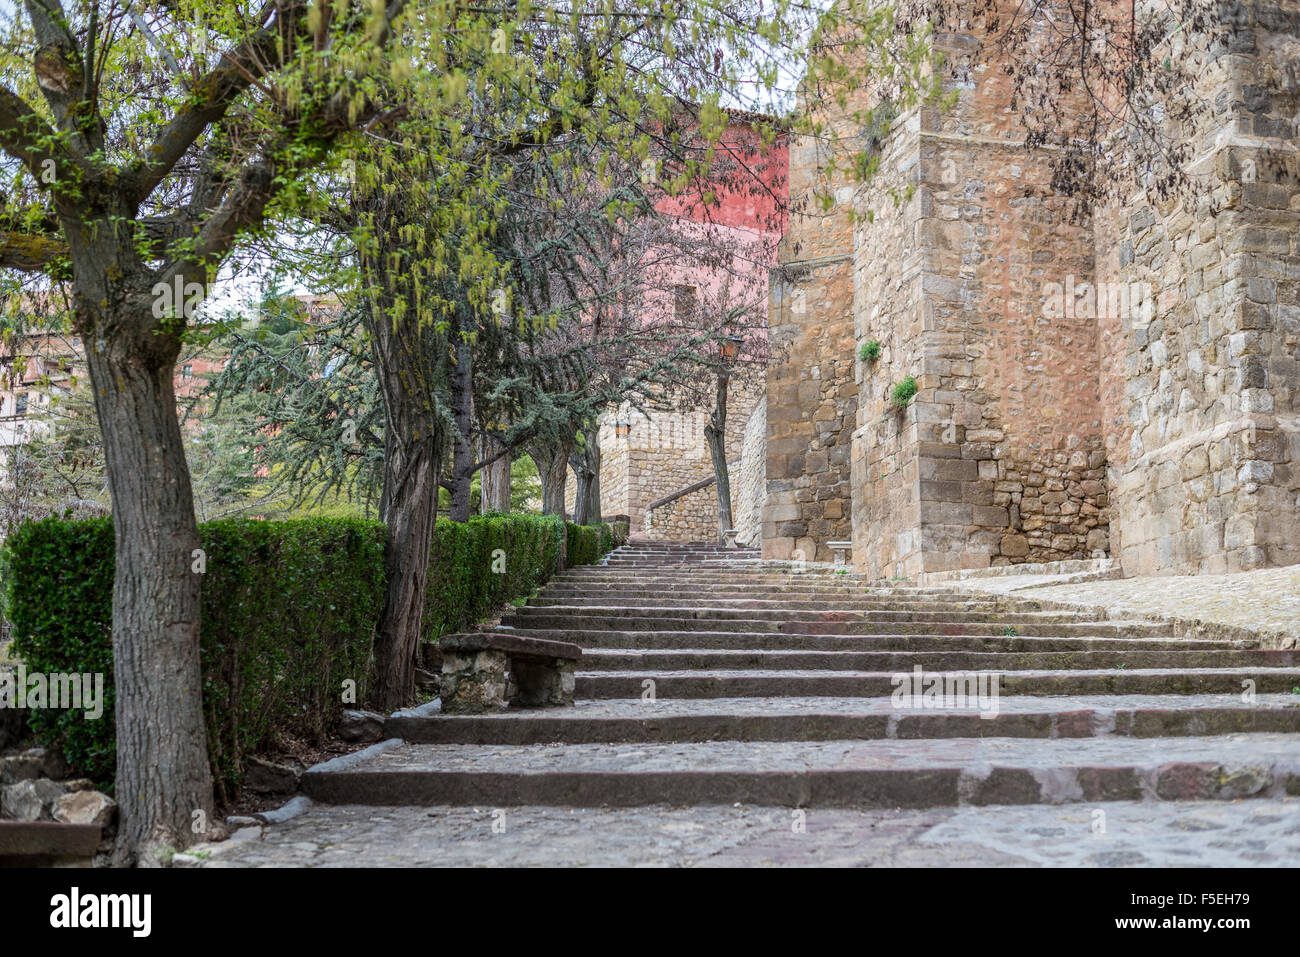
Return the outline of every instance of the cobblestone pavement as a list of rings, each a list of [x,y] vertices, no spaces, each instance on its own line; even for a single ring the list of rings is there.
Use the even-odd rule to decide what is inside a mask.
[[[951,583],[964,589],[1069,603],[1092,607],[1104,607],[1111,618],[1172,617],[1185,621],[1247,629],[1260,633],[1269,647],[1292,648],[1300,638],[1300,564],[1232,574],[1214,575],[1145,577],[1051,585],[1050,579],[1017,580],[1016,576],[971,579]]]
[[[202,846],[176,862],[181,865],[215,867],[477,866],[1096,866],[1300,866],[1300,800],[1164,803],[1108,802],[1100,805],[1030,806],[899,811],[777,808],[752,806],[681,808],[654,806],[631,809],[523,807],[512,808],[316,806],[286,824],[238,830],[229,842]]]

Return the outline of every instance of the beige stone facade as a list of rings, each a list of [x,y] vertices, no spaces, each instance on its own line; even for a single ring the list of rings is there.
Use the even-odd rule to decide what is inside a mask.
[[[601,450],[601,506],[603,515],[628,515],[632,534],[658,540],[715,542],[719,539],[716,486],[711,485],[689,492],[651,510],[649,506],[714,476],[714,471],[703,431],[710,415],[707,411],[667,412],[653,411],[648,414],[625,407],[602,417],[599,438]],[[745,469],[742,463],[746,431],[756,404],[761,400],[761,385],[732,382],[729,394],[725,447],[730,464],[733,523],[737,523]],[[754,474],[764,453],[750,440],[749,473]],[[628,423],[628,435],[617,436],[616,422]],[[756,491],[752,488],[746,494],[751,502]]]
[[[851,532],[850,445],[858,403],[854,370],[856,343],[854,336],[853,238],[851,216],[852,188],[843,182],[822,184],[817,172],[827,158],[821,145],[809,137],[795,137],[790,146],[791,217],[779,251],[780,266],[773,272],[769,314],[770,357],[767,368],[766,430],[767,434],[766,491],[761,532],[763,555],[767,558],[821,561],[833,557],[825,542],[848,538]],[[823,185],[836,196],[836,207],[825,213],[809,199],[814,190]]]
[[[793,214],[772,290],[763,550],[767,557],[829,558],[826,541],[852,537],[855,569],[872,578],[1114,554],[1128,574],[1219,572],[1300,562],[1300,295],[1300,87],[1300,2],[1239,7],[1244,26],[1199,72],[1200,94],[1211,107],[1190,151],[1215,203],[1171,200],[1157,208],[1143,195],[1080,220],[1051,188],[1052,154],[1027,148],[1009,104],[1009,79],[1001,66],[976,57],[978,37],[948,34],[942,40],[960,90],[955,109],[906,112],[880,132],[881,172],[865,186],[815,182],[820,147],[811,141],[791,143],[791,207],[818,187],[837,201],[828,214]],[[893,388],[910,376],[919,390],[903,410],[891,402]],[[861,344],[875,340],[882,347],[876,360],[858,359]]]

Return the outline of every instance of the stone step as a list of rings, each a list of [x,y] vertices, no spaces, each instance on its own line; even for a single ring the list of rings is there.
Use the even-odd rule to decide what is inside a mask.
[[[844,741],[714,741],[695,743],[576,744],[569,745],[403,744],[356,763],[313,768],[302,776],[303,789],[312,800],[370,805],[581,806],[697,805],[743,803],[776,806],[920,807],[1151,800],[1273,798],[1300,795],[1300,735],[1264,733],[1144,739],[1114,735],[1072,739],[980,738]]]
[[[721,607],[717,604],[701,603],[697,606],[686,599],[675,607],[647,607],[635,602],[619,606],[607,605],[527,605],[517,608],[511,618],[567,616],[576,622],[584,619],[617,617],[674,619],[685,617],[696,619],[791,622],[804,621],[833,622],[865,622],[998,623],[1006,626],[1027,627],[1058,624],[1095,622],[1095,616],[1072,612],[985,611],[977,609],[961,609],[946,611],[844,608],[839,609],[814,606],[808,609],[784,608]]]
[[[925,587],[903,582],[866,582],[854,579],[847,571],[838,572],[831,566],[812,566],[801,572],[769,567],[760,563],[716,563],[710,566],[698,565],[684,565],[652,571],[639,571],[632,569],[617,569],[602,565],[587,565],[577,566],[558,573],[553,580],[575,582],[623,581],[634,582],[644,577],[652,581],[685,581],[751,583],[788,583],[804,581],[815,583],[833,583],[848,587],[886,588],[956,594],[963,590],[951,585],[940,585]]]
[[[707,576],[699,573],[671,576],[651,572],[621,573],[617,577],[610,571],[602,575],[585,577],[553,577],[545,587],[548,591],[553,588],[566,588],[596,596],[606,589],[646,589],[665,594],[708,594],[712,592],[737,590],[759,594],[842,594],[848,596],[888,597],[900,600],[970,600],[974,599],[1023,600],[1022,597],[990,592],[979,593],[968,590],[908,588],[892,587],[857,581],[834,575],[812,576],[775,575],[771,576]]]
[[[1029,652],[1017,653],[949,650],[928,652],[872,650],[739,650],[687,649],[673,650],[585,650],[580,665],[584,672],[606,671],[765,670],[909,671],[917,665],[928,671],[967,670],[988,671],[1142,669],[1210,669],[1244,667],[1273,668],[1300,668],[1300,652],[1286,651],[1236,650],[1195,651],[1177,650],[1145,651],[1127,649],[1120,651]]]
[[[654,555],[677,556],[700,554],[741,554],[755,556],[761,554],[759,549],[747,547],[730,548],[720,545],[695,544],[664,548],[646,544],[626,544],[613,550],[610,555],[616,557],[631,555]]]
[[[1011,599],[990,595],[969,594],[948,599],[941,599],[865,589],[850,590],[827,587],[790,588],[782,586],[732,586],[692,586],[687,594],[694,599],[750,599],[771,600],[788,599],[802,601],[818,599],[854,600],[889,603],[907,607],[917,604],[941,604],[948,602],[996,607],[1028,607],[1023,599]],[[641,585],[591,587],[582,585],[548,584],[539,593],[545,597],[569,597],[597,600],[607,597],[611,599],[659,599],[672,600],[683,596],[681,584],[666,585],[654,588]]]
[[[720,609],[728,611],[756,610],[771,611],[830,612],[881,612],[895,614],[937,614],[966,611],[982,614],[1013,614],[1014,604],[983,601],[901,603],[883,599],[836,597],[817,600],[709,596],[705,598],[666,597],[662,598],[601,595],[590,597],[543,594],[527,600],[527,607],[542,608],[594,608],[611,607],[611,601],[616,598],[622,607],[650,612],[666,609]],[[1079,616],[1086,620],[1093,620],[1086,616]]]
[[[1190,651],[1247,649],[1250,643],[1241,640],[1207,639],[1104,637],[1074,637],[988,634],[944,635],[924,633],[812,635],[773,632],[756,634],[734,631],[646,631],[543,629],[530,629],[524,633],[536,637],[579,644],[586,649],[697,649],[845,651],[954,651],[1050,652],[1133,650],[1137,651],[1182,650]]]
[[[33,822],[6,820],[0,822],[0,866],[29,867],[91,867],[103,837],[103,828],[97,824],[73,824],[50,821]]]
[[[640,697],[652,680],[656,698],[889,696],[895,689],[897,672],[790,670],[777,671],[704,669],[687,671],[578,671],[575,677],[575,697],[602,699]],[[989,671],[999,676],[1000,695],[1191,694],[1241,694],[1248,689],[1256,693],[1285,694],[1300,686],[1300,669],[1270,668],[1219,668],[1213,669],[1053,670]]]
[[[826,620],[815,618],[768,619],[718,617],[711,614],[692,617],[551,614],[515,612],[501,618],[502,626],[533,634],[541,630],[596,631],[731,631],[759,636],[774,633],[799,634],[938,634],[954,636],[1003,634],[1008,635],[1162,637],[1167,636],[1168,627],[1148,622],[1108,622],[1074,621],[1062,623],[1009,618],[986,622],[963,620],[945,621],[879,620],[857,617],[847,620]]]
[[[388,720],[386,745],[306,773],[303,787],[313,799],[361,804],[622,806],[754,803],[775,806],[925,807],[1300,795],[1300,652],[1265,652],[1242,640],[1177,638],[1163,622],[1102,620],[1089,612],[1049,610],[1026,598],[971,594],[950,584],[858,581],[825,563],[796,566],[703,545],[689,548],[635,543],[616,550],[604,564],[567,570],[492,630],[581,645],[573,707],[506,711],[480,715],[410,714]],[[917,667],[985,697],[960,702],[893,698],[898,676]]]
[[[681,561],[676,559],[632,558],[610,559],[603,563],[598,567],[607,568],[688,568],[693,569],[713,567],[728,567],[738,560],[734,558],[720,556],[716,558],[708,557],[690,561]]]
[[[1142,696],[1010,697],[998,700],[998,713],[983,718],[975,707],[921,712],[897,708],[891,698],[848,698],[592,700],[578,701],[573,708],[507,711],[488,715],[434,715],[389,718],[384,735],[427,744],[549,744],[729,741],[788,741],[1008,737],[1075,738],[1109,734],[1150,737],[1272,732],[1300,733],[1300,704],[1288,695],[1261,695],[1249,706],[1232,695],[1180,696]]]
[[[677,562],[684,563],[713,560],[754,561],[761,559],[761,553],[756,550],[748,549],[700,548],[676,551],[660,550],[628,550],[618,549],[612,552],[606,557],[605,562],[648,560]]]
[[[635,584],[642,581],[665,584],[675,582],[710,584],[789,584],[805,581],[811,584],[830,585],[847,588],[926,592],[933,594],[960,594],[963,590],[950,586],[939,586],[928,588],[859,581],[846,574],[838,574],[828,569],[798,573],[763,568],[758,566],[722,565],[715,567],[687,566],[654,570],[615,569],[604,566],[584,565],[558,573],[551,581],[575,583],[610,583]]]

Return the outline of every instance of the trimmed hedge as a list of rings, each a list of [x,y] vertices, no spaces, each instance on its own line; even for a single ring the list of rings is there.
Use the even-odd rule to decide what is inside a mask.
[[[381,523],[355,519],[308,519],[271,522],[226,519],[199,526],[207,559],[202,610],[204,705],[215,779],[236,792],[246,755],[258,752],[280,732],[319,743],[330,735],[343,710],[345,682],[355,682],[355,703],[364,702],[369,691],[375,630],[383,607],[385,585],[384,548],[387,530]]]
[[[312,519],[268,522],[242,519],[206,523],[198,526],[206,560],[201,612],[203,703],[215,782],[222,798],[238,790],[245,756],[263,749],[279,732],[320,741],[342,711],[344,681],[355,681],[357,703],[364,702],[369,687],[373,638],[384,600],[384,525],[355,519]],[[15,655],[33,672],[104,673],[104,717],[88,722],[80,711],[32,710],[29,721],[39,740],[60,747],[74,769],[110,787],[115,767],[114,706],[111,630],[114,543],[111,519],[71,520],[52,518],[23,525],[8,539],[0,556],[4,613],[13,630]],[[593,562],[627,537],[624,526],[573,526],[553,517],[494,515],[436,524],[426,594],[424,629],[426,640],[466,628],[512,600],[529,595],[554,573],[564,541],[569,566]]]
[[[626,542],[628,533],[626,523],[616,525],[606,524],[578,525],[566,522],[566,562],[570,567],[578,565],[595,563],[615,547]]]
[[[561,539],[565,544],[566,566],[594,563],[626,538],[626,532],[609,525],[578,526],[551,516],[490,515],[471,518],[468,522],[438,521],[435,526],[423,622],[425,640],[464,630],[512,600],[529,595],[549,579],[557,568]]]
[[[425,640],[433,640],[442,635],[460,631],[516,597],[530,594],[556,572],[564,528],[560,519],[550,516],[489,515],[472,518],[464,523],[441,519],[435,525],[426,590],[423,626]]]
[[[200,546],[206,554],[201,613],[203,700],[214,779],[222,796],[238,789],[244,756],[265,746],[276,732],[287,732],[319,740],[340,712],[344,680],[356,681],[358,702],[366,691],[375,626],[382,608],[384,585],[384,528],[380,523],[352,520],[311,519],[277,522],[226,520],[200,525]],[[58,744],[73,767],[107,787],[112,781],[115,765],[111,616],[114,541],[111,519],[69,521],[54,518],[23,525],[4,546],[5,613],[13,628],[15,654],[36,672],[102,672],[105,676],[104,717],[88,722],[79,711],[33,710],[29,721],[41,741]]]
[[[566,522],[566,560],[570,566],[591,564],[599,560],[602,553],[600,552],[602,526],[588,525],[577,525]]]
[[[104,674],[103,715],[96,721],[86,721],[81,711],[28,710],[28,726],[42,742],[60,744],[72,767],[104,785],[111,784],[115,764],[113,660],[111,642],[111,603],[114,575],[114,538],[110,519],[64,520],[54,517],[23,524],[5,541],[0,567],[4,583],[4,614],[14,636],[9,656],[23,660],[29,671],[50,673],[67,672]]]

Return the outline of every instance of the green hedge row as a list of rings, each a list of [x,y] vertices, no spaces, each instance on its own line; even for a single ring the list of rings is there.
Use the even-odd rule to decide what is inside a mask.
[[[345,681],[355,682],[357,701],[365,700],[375,625],[382,610],[384,582],[384,527],[379,523],[351,520],[312,519],[280,522],[225,520],[200,525],[200,547],[205,551],[201,636],[203,699],[214,778],[222,796],[238,788],[244,756],[265,746],[274,734],[283,732],[319,741],[341,709]],[[103,784],[111,783],[115,764],[111,614],[114,542],[111,520],[68,521],[51,519],[23,525],[5,544],[3,564],[5,612],[14,632],[14,651],[31,672],[102,672],[105,676],[104,716],[88,722],[79,711],[33,710],[28,718],[39,739],[59,745],[74,768]]]
[[[199,526],[206,562],[202,595],[203,702],[214,774],[222,797],[239,789],[244,756],[262,749],[279,732],[320,741],[344,707],[344,682],[355,682],[356,702],[364,702],[369,687],[373,638],[384,600],[384,525],[346,518],[284,521],[226,520]],[[40,741],[59,745],[74,768],[104,785],[112,780],[115,762],[112,677],[111,608],[114,545],[111,519],[71,521],[53,518],[24,525],[9,538],[0,556],[4,612],[14,634],[13,652],[32,672],[105,674],[104,716],[88,722],[80,711],[32,710],[29,720]],[[564,542],[569,566],[592,562],[626,538],[625,527],[568,525],[553,517],[496,515],[436,524],[426,594],[424,629],[429,639],[467,627],[508,602],[530,594],[555,572]]]
[[[564,529],[560,518],[505,515],[474,517],[467,522],[438,521],[435,526],[424,613],[424,633],[427,640],[461,630],[517,596],[529,594],[556,571]]]
[[[626,539],[626,529],[608,525],[577,526],[553,516],[490,515],[472,518],[466,523],[439,521],[435,526],[423,624],[426,640],[434,640],[444,634],[461,631],[512,600],[529,595],[548,580],[558,566],[561,541],[565,546],[565,562],[568,567],[593,563]]]

